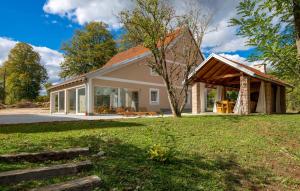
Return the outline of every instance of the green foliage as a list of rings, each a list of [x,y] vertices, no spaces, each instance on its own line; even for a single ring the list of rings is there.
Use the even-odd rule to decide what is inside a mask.
[[[249,58],[250,61],[263,60],[267,63],[271,64],[272,68],[272,73],[278,77],[289,82],[297,88],[299,87],[300,79],[300,61],[297,55],[296,38],[295,26],[293,20],[293,2],[285,0],[242,0],[237,8],[239,18],[231,18],[231,25],[239,27],[237,33],[239,35],[248,39],[247,44],[256,48],[254,53]],[[300,90],[294,89],[296,90],[290,93],[289,97],[298,98],[297,93]],[[288,105],[295,105],[300,101],[298,100],[289,99],[289,101],[295,103],[288,103]]]
[[[46,90],[47,96],[50,97],[50,91],[47,89],[49,88],[53,85],[52,84],[51,82],[46,82],[45,84],[44,82],[44,87]]]
[[[152,160],[159,162],[163,162],[170,161],[174,154],[174,151],[170,148],[166,146],[163,146],[159,144],[153,144],[155,145],[151,146],[148,152],[149,154],[149,158]]]
[[[300,83],[295,83],[295,88],[290,92],[288,92],[287,97],[287,107],[288,111],[295,111],[300,112]]]
[[[78,30],[75,34],[71,40],[63,45],[62,49],[65,53],[64,58],[66,59],[61,64],[61,70],[60,76],[64,78],[82,74],[86,73],[92,70],[99,69],[117,52],[115,43],[110,33],[107,29],[107,25],[101,22],[91,22],[85,26],[83,30]]]
[[[0,67],[0,103],[3,103],[4,102],[4,98],[5,94],[4,90],[5,84],[4,86],[5,80],[5,74],[4,67]]]
[[[121,37],[121,39],[119,39],[118,48],[118,52],[122,52],[138,45],[137,43],[131,40],[130,39],[130,34],[128,31],[124,33]]]
[[[226,94],[227,94],[226,97],[227,99],[232,100],[237,100],[238,94],[238,92],[236,91],[227,91]]]
[[[40,57],[38,53],[34,51],[32,47],[25,43],[17,43],[15,47],[11,50],[7,61],[3,64],[6,69],[7,76],[6,81],[6,102],[10,104],[14,103],[22,99],[33,100],[39,95],[39,91],[41,88],[41,84],[47,80],[47,72],[43,65],[40,62]]]
[[[291,7],[293,2],[284,0],[280,1],[270,0],[266,1],[262,0],[243,0],[237,8],[240,18],[235,18],[231,19],[231,25],[239,27],[237,34],[247,38],[248,39],[247,44],[255,47],[257,51],[252,54],[249,61],[259,60],[263,60],[270,63],[273,67],[274,72],[281,78],[292,78],[300,79],[300,69],[299,60],[297,56],[297,49],[295,45],[295,31],[293,23],[286,18],[291,18],[293,13]],[[276,5],[281,2],[282,6],[279,7],[288,7],[285,9],[278,9]]]
[[[49,102],[50,100],[49,96],[45,95],[41,96],[41,94],[39,97],[38,95],[34,101],[37,102]]]
[[[59,150],[77,147],[90,147],[93,155],[101,150],[105,152],[105,156],[97,158],[88,155],[85,159],[93,160],[93,165],[89,171],[80,173],[72,176],[33,181],[26,181],[13,185],[0,185],[0,190],[29,190],[34,188],[62,182],[67,178],[72,179],[92,175],[98,175],[103,181],[100,190],[157,190],[188,191],[253,190],[299,190],[300,186],[298,170],[300,163],[300,153],[298,145],[300,129],[300,114],[289,115],[215,116],[191,116],[179,118],[166,117],[162,118],[142,118],[106,121],[101,120],[85,121],[59,122],[11,125],[0,125],[0,154],[27,152],[36,152],[48,150]],[[156,162],[149,160],[149,145],[165,145],[165,132],[163,135],[160,129],[168,129],[177,142],[176,155],[170,163]],[[77,158],[73,160],[55,162],[49,161],[34,163],[23,162],[13,163],[0,162],[0,171],[12,170],[39,167],[78,161],[83,159]]]

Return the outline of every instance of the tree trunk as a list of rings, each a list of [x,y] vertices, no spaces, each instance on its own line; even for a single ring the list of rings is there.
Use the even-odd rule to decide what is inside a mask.
[[[293,11],[294,19],[296,34],[296,44],[297,48],[298,56],[300,56],[300,0],[293,0]]]
[[[171,97],[171,93],[169,88],[168,87],[167,85],[167,90],[168,98],[172,113],[174,117],[181,117],[181,112],[179,107],[177,103],[176,105],[176,99],[175,101],[172,95]]]

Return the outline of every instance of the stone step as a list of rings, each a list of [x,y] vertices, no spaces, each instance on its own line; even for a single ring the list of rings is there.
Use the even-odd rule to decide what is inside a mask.
[[[71,149],[66,149],[59,151],[49,151],[34,153],[26,153],[12,154],[0,155],[0,161],[3,162],[18,162],[20,161],[37,162],[49,160],[57,160],[72,159],[79,156],[79,155],[83,155],[85,156],[89,154],[90,154],[89,148],[69,148]]]
[[[39,188],[32,189],[31,191],[84,191],[89,191],[94,189],[100,186],[101,182],[101,179],[97,176],[90,176],[82,178],[81,178],[65,182],[51,185]]]
[[[54,177],[70,175],[73,175],[84,170],[88,170],[92,165],[91,161],[87,160],[88,161],[84,161],[75,163],[69,163],[65,164],[55,165],[48,167],[44,167],[32,169],[17,170],[9,171],[4,172],[0,173],[0,185],[7,185],[29,180],[45,179]]]

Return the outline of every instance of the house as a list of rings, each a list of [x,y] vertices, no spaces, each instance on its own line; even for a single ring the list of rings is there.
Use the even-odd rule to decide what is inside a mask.
[[[125,108],[136,111],[155,111],[157,112],[170,110],[169,102],[165,85],[161,77],[156,74],[152,69],[148,67],[147,63],[151,58],[151,52],[146,48],[142,46],[136,46],[118,54],[113,57],[100,69],[70,79],[49,88],[50,92],[50,113],[94,115],[95,114],[110,113],[110,110],[116,110],[119,108]],[[189,76],[190,90],[188,91],[185,109],[195,114],[207,112],[207,91],[214,89],[216,93],[214,100],[213,112],[218,112],[219,108],[238,114],[263,113],[286,113],[286,89],[292,86],[270,75],[266,74],[265,65],[259,65],[252,67],[246,65],[229,59],[216,54],[212,54],[205,60],[200,51],[199,64]],[[175,64],[182,65],[184,62],[182,58],[175,60],[172,51],[182,51],[184,48],[182,41],[183,37],[193,38],[190,33],[183,33],[177,30],[165,39],[165,42],[170,44],[167,59],[168,64]],[[234,91],[238,92],[238,97],[234,100],[230,100],[226,95],[226,91]],[[179,79],[178,87],[183,82]],[[233,111],[229,109],[231,106]]]
[[[147,64],[147,59],[150,59],[151,53],[148,49],[142,46],[137,46],[117,54],[113,57],[100,69],[70,79],[49,88],[50,94],[50,113],[75,114],[83,114],[90,115],[110,112],[106,110],[121,108],[130,108],[136,111],[155,111],[157,112],[170,110],[169,102],[165,85],[161,77],[156,74]],[[165,43],[170,43],[169,48],[175,49],[182,48],[181,41],[183,34],[177,30],[166,38]],[[185,110],[191,110],[191,89],[188,93]],[[174,62],[171,55],[167,55],[168,59],[168,64],[182,64],[179,59]],[[202,53],[199,59],[200,64],[203,60]]]
[[[233,112],[237,114],[264,113],[268,114],[275,113],[286,113],[286,88],[290,88],[292,86],[282,81],[277,79],[273,76],[266,74],[266,69],[265,65],[259,65],[252,67],[246,65],[229,59],[216,54],[212,54],[197,67],[192,74],[190,74],[189,79],[192,85],[192,112],[196,114],[201,113],[206,111],[206,99],[207,95],[206,93],[208,88],[213,88],[217,89],[215,99],[214,112],[216,112],[217,103],[227,99],[226,96],[226,91],[237,91],[238,95],[237,100],[234,100],[234,105]],[[229,105],[225,107],[229,108]]]

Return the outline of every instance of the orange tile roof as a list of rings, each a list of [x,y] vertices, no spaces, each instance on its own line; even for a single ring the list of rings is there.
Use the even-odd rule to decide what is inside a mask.
[[[141,55],[149,51],[149,49],[141,45],[138,45],[138,46],[131,48],[125,51],[119,53],[112,57],[103,67],[109,67],[115,64],[119,63],[123,61],[128,60]],[[177,29],[173,32],[168,35],[165,40],[164,43],[167,44],[171,42],[177,37],[178,37],[181,31],[180,27],[179,29]],[[161,43],[158,43],[158,45],[159,47]]]

